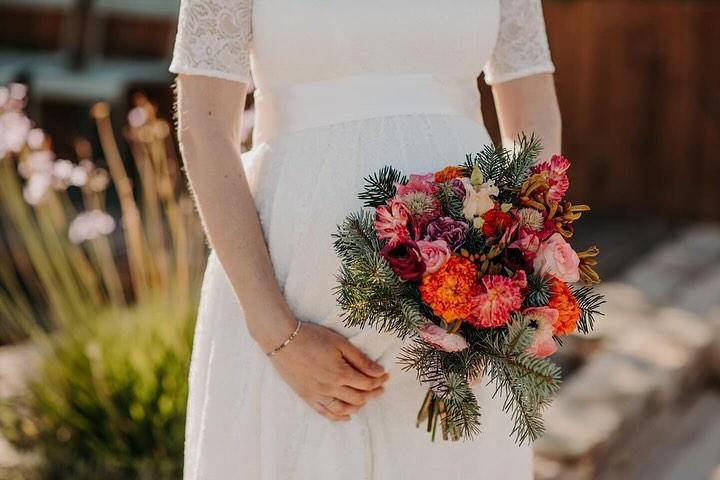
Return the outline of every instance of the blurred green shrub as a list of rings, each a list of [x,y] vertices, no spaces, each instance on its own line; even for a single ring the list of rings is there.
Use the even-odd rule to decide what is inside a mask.
[[[12,414],[3,416],[11,422],[6,431],[17,446],[40,447],[46,458],[44,477],[61,479],[127,479],[150,480],[181,478],[188,372],[193,327],[194,311],[160,301],[120,310],[110,310],[76,328],[60,331],[42,346],[38,375],[29,387],[30,395],[15,400]]]

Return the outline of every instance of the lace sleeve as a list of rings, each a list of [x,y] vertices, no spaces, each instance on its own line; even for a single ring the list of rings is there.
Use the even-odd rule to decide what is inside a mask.
[[[541,0],[500,0],[500,26],[496,45],[492,56],[484,68],[485,80],[490,85],[507,81],[538,73],[551,73],[555,70],[551,59],[543,15]]]
[[[252,34],[252,0],[181,0],[178,28],[170,70],[174,73],[181,73],[203,75],[249,83],[250,79],[250,69],[249,52]]]

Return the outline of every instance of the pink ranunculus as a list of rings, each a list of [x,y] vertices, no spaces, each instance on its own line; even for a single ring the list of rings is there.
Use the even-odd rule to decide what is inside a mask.
[[[423,240],[416,242],[419,249],[426,267],[426,273],[428,274],[437,272],[447,261],[451,255],[449,247],[445,240],[440,239],[433,241],[425,241]]]
[[[527,352],[540,358],[544,358],[549,356],[556,352],[557,346],[553,337],[553,326],[559,317],[559,313],[556,309],[545,306],[543,307],[533,307],[523,310],[523,315],[528,318],[536,324],[536,328],[534,333],[533,342],[527,350]]]
[[[421,175],[411,174],[407,183],[405,184],[396,183],[396,196],[401,196],[416,192],[422,192],[431,195],[435,194],[437,187],[434,181],[434,174],[432,173]]]
[[[569,179],[567,173],[570,163],[568,159],[560,155],[553,155],[551,159],[536,165],[533,168],[533,173],[543,173],[547,176],[549,188],[548,191],[550,200],[556,202],[560,202],[569,188]]]
[[[576,253],[563,237],[559,233],[555,233],[542,243],[533,262],[533,267],[536,272],[550,274],[562,281],[568,283],[573,283],[579,281],[579,269],[580,259]]]
[[[448,332],[443,328],[433,323],[429,322],[420,327],[420,336],[422,340],[436,348],[448,352],[458,352],[468,348],[468,344],[465,338],[458,334]]]
[[[392,198],[387,205],[380,206],[376,209],[375,220],[373,226],[377,234],[379,239],[387,241],[389,245],[394,245],[402,241],[410,239],[408,224],[410,217],[410,213],[403,203]]]

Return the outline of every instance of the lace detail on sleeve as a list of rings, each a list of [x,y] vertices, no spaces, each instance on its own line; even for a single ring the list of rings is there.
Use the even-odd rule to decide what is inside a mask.
[[[500,26],[496,45],[493,54],[484,69],[486,83],[493,84],[511,80],[538,73],[554,73],[554,66],[551,59],[542,9],[541,0],[500,0]]]
[[[249,53],[252,34],[252,0],[181,0],[178,28],[170,72],[203,75],[248,83],[250,79],[250,66]]]

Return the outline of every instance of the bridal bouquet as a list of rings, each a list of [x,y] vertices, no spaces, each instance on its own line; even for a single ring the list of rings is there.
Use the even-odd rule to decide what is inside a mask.
[[[575,205],[564,199],[568,186],[569,160],[559,155],[537,164],[540,147],[538,140],[521,136],[511,152],[500,147],[486,147],[480,154],[468,155],[465,164],[426,174],[406,176],[389,166],[366,178],[365,190],[358,195],[367,208],[347,217],[334,236],[334,246],[342,264],[336,293],[347,326],[372,327],[410,340],[398,357],[405,370],[415,370],[419,380],[430,387],[418,413],[418,426],[425,421],[434,441],[438,422],[444,439],[471,438],[480,432],[480,408],[470,383],[485,378],[504,399],[503,409],[513,418],[516,442],[533,441],[543,433],[542,411],[559,387],[560,369],[548,359],[564,336],[577,331],[588,333],[604,299],[590,288],[601,280],[593,269],[598,250],[595,246],[577,254],[567,241],[573,234],[573,224],[590,207]]]

